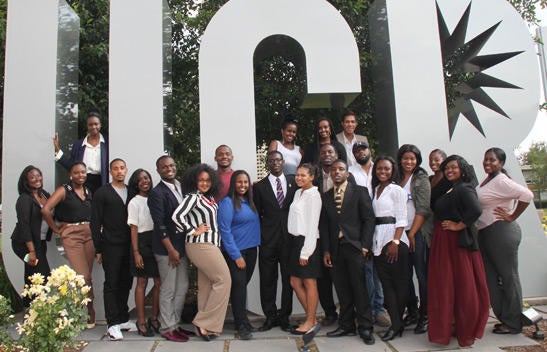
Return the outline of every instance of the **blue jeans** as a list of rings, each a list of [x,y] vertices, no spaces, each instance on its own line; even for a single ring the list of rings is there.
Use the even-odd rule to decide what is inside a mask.
[[[427,271],[428,251],[425,239],[419,230],[415,235],[415,252],[410,252],[408,264],[409,272],[409,306],[413,305],[416,306],[416,297],[413,276],[413,269],[415,270],[418,281],[419,289],[419,296],[420,306],[419,311],[421,316],[427,315]]]
[[[376,270],[374,270],[373,259],[369,259],[365,261],[365,271],[367,291],[369,295],[370,304],[371,308],[372,316],[375,316],[380,313],[385,312],[383,305],[384,301],[382,286],[377,274]]]

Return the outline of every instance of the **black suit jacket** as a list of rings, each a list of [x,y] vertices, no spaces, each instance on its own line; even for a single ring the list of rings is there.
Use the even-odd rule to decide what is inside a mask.
[[[286,236],[288,233],[287,225],[289,208],[293,200],[297,187],[293,176],[289,176],[285,175],[287,182],[287,190],[282,208],[279,206],[270,182],[267,176],[253,186],[253,196],[255,205],[260,218],[261,228],[261,246],[266,246],[282,236]]]
[[[42,220],[41,207],[32,194],[28,193],[22,193],[17,200],[16,205],[17,223],[11,237],[14,253],[22,259],[29,252],[25,242],[33,242],[34,246],[37,252],[41,247],[41,228]],[[51,229],[48,229],[46,240],[49,241],[52,235]],[[43,195],[47,198],[49,198],[50,194],[43,190]]]
[[[177,199],[167,185],[160,181],[149,193],[147,201],[154,224],[154,232],[152,246],[154,254],[163,255],[168,254],[161,240],[166,237],[169,237],[173,246],[176,248],[182,257],[184,255],[185,235],[177,232],[176,226],[171,217],[179,204]]]
[[[320,222],[320,235],[323,252],[329,252],[333,257],[337,255],[339,239],[339,231],[343,233],[346,240],[360,251],[364,248],[371,250],[375,224],[375,219],[371,199],[366,188],[350,182],[348,182],[344,197],[340,214],[337,213],[336,207],[334,201],[334,188],[321,195],[323,204]]]

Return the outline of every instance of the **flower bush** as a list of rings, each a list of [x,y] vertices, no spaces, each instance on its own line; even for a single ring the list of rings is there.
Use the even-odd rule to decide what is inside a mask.
[[[13,318],[11,304],[9,299],[1,295],[0,296],[0,351],[10,351],[12,346],[12,342],[13,342],[6,329],[9,326],[13,323]]]
[[[20,344],[31,351],[61,352],[66,345],[75,346],[74,338],[85,329],[87,318],[86,304],[91,300],[87,297],[90,287],[85,285],[85,281],[81,275],[76,275],[75,271],[65,265],[51,271],[46,283],[44,277],[40,274],[35,274],[30,277],[31,285],[26,285],[22,295],[33,299],[28,311],[25,315],[23,324],[17,324],[17,330],[21,336]]]

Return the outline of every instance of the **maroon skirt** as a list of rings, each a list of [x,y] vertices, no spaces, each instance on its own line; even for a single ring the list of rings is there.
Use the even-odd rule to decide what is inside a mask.
[[[482,338],[489,315],[490,302],[485,273],[480,251],[472,251],[458,247],[458,232],[441,229],[440,221],[436,221],[432,239],[430,254],[428,274],[428,316],[429,320],[428,331],[429,341],[445,345],[449,344],[451,336],[456,336],[460,346],[471,346],[477,338]]]

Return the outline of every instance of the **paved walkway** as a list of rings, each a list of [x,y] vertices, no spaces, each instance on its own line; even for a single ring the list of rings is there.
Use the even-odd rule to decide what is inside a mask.
[[[83,352],[118,352],[122,351],[141,352],[178,352],[182,350],[196,352],[251,352],[255,351],[266,352],[297,352],[299,347],[302,343],[301,339],[275,328],[267,332],[253,332],[254,340],[242,341],[234,339],[234,333],[232,325],[227,325],[221,337],[212,342],[206,342],[197,337],[193,337],[187,343],[178,343],[167,341],[159,336],[147,338],[141,337],[135,332],[125,332],[123,341],[112,342],[103,337],[105,326],[98,326],[81,334],[80,339],[90,342]],[[324,335],[334,327],[329,327],[322,330],[311,345],[313,352],[378,351],[408,352],[419,351],[453,351],[460,350],[454,338],[448,346],[435,345],[428,342],[427,334],[415,335],[411,329],[405,331],[402,338],[397,338],[387,343],[381,342],[380,337],[384,328],[378,328],[376,332],[376,343],[371,346],[366,346],[358,336],[337,338],[328,338]],[[537,342],[523,335],[497,335],[492,333],[493,325],[498,321],[492,317],[488,323],[484,337],[467,350],[486,352],[501,351],[500,347],[538,345]],[[541,310],[547,312],[547,306],[536,306]],[[260,322],[256,321],[254,325],[258,326]],[[191,330],[191,325],[186,327]],[[547,318],[547,314],[543,315]]]

